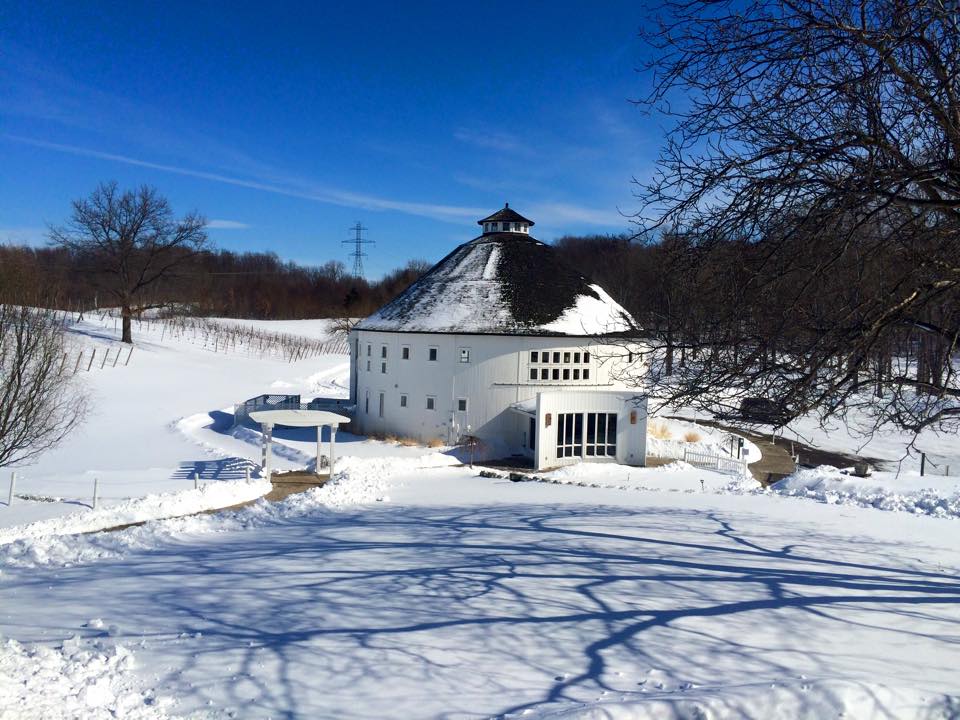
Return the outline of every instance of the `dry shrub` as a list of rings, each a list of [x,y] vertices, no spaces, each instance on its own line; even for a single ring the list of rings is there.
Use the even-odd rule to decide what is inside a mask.
[[[407,447],[412,447],[420,445],[420,442],[416,439],[411,437],[405,436],[401,436],[397,442],[401,445]]]
[[[672,438],[672,434],[671,432],[665,423],[652,423],[648,428],[648,435],[657,439],[668,440]]]
[[[689,431],[684,434],[683,438],[685,442],[692,443],[700,441],[703,437],[697,432],[693,431]]]
[[[427,446],[431,448],[436,448],[443,447],[444,443],[441,439],[437,438],[433,438],[427,442]]]
[[[383,437],[383,441],[388,443],[395,444],[399,444],[399,437],[391,433],[386,433]]]

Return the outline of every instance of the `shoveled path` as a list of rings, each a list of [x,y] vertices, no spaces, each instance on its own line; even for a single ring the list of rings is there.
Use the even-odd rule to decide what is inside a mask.
[[[262,498],[270,502],[278,502],[293,494],[304,492],[315,487],[322,487],[329,479],[329,474],[320,475],[307,471],[294,471],[271,476],[272,489],[265,495],[258,498],[233,505],[205,510],[180,516],[171,516],[163,519],[172,519],[176,517],[188,517],[192,515],[213,514],[238,509],[252,504]],[[144,525],[148,521],[144,520],[86,532],[81,534],[91,534],[105,532],[113,532]]]
[[[699,418],[695,420],[699,424],[717,428],[746,438],[758,446],[762,454],[762,458],[748,466],[754,478],[766,486],[775,483],[795,471],[796,467],[791,452],[796,453],[801,464],[814,465],[828,464],[837,467],[847,467],[859,462],[866,462],[875,466],[879,461],[872,458],[864,458],[843,453],[821,450],[796,441],[792,441],[781,438],[772,441],[770,434],[762,434],[713,420],[704,420]],[[673,415],[673,419],[687,420],[691,419]]]

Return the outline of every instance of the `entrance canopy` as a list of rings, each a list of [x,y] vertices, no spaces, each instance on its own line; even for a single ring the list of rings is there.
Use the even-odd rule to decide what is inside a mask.
[[[248,416],[263,427],[262,466],[268,479],[270,477],[270,451],[272,443],[273,427],[277,425],[289,427],[316,427],[317,450],[316,471],[319,475],[321,463],[321,434],[323,426],[330,426],[329,472],[332,478],[334,471],[336,430],[340,424],[350,423],[349,417],[328,411],[303,409],[276,409],[250,412]]]

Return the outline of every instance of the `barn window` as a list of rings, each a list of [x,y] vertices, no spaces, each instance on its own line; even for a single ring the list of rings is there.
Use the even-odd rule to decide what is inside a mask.
[[[552,379],[556,381],[560,379],[559,374],[560,373],[559,369],[553,369],[553,374]]]
[[[569,380],[570,378],[570,369],[568,368],[564,368],[563,371],[563,380]]]
[[[530,380],[537,380],[538,378],[538,372],[536,368],[531,368],[529,372],[530,378]]]
[[[558,364],[560,363],[560,352],[554,352],[553,355],[553,363]]]
[[[366,365],[366,369],[369,373],[371,370],[371,361],[369,360],[367,360]]]
[[[400,407],[403,408],[407,407],[407,395],[405,394],[401,394],[400,397]]]
[[[470,348],[460,348],[460,363],[470,363]]]
[[[583,362],[585,363],[589,363],[590,361],[590,353],[588,352],[584,352],[583,357]]]
[[[369,344],[367,346],[367,356],[369,357],[371,354],[372,350],[372,346],[373,345]]]
[[[387,364],[388,363],[385,362],[381,363],[381,372],[382,374],[386,374],[387,370]]]
[[[571,353],[569,352],[564,352],[563,357],[563,362],[566,364],[570,363],[571,359]]]
[[[588,368],[584,368],[583,371],[583,380],[589,380],[590,376],[590,371]]]
[[[575,352],[574,354],[574,358],[573,362],[579,364],[581,361],[581,353],[579,352]]]
[[[466,398],[458,398],[457,402],[458,406],[458,412],[467,412],[468,402]]]
[[[385,393],[381,392],[379,395],[379,417],[383,419],[384,413],[385,397]]]
[[[580,378],[580,370],[579,368],[575,368],[574,370],[573,368],[573,379],[575,380],[579,380]]]
[[[402,346],[401,351],[401,357],[404,361],[405,360],[409,359],[410,354],[410,350],[409,346]]]
[[[428,361],[436,361],[438,357],[438,348],[434,347],[430,347],[428,350]]]
[[[549,378],[549,370],[545,368],[544,367],[541,371],[541,380],[548,380]]]
[[[431,396],[427,396],[426,401],[426,410],[435,410],[435,397]]]
[[[530,356],[530,362],[533,363],[537,363],[538,361],[538,351],[531,351]]]

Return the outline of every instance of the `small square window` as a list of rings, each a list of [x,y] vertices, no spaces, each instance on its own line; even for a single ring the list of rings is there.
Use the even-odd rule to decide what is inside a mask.
[[[428,349],[428,361],[436,361],[438,356],[438,348],[432,347]]]
[[[560,352],[554,352],[553,355],[553,363],[558,364],[560,363]]]
[[[538,379],[538,372],[536,368],[531,368],[529,372],[530,378],[532,380],[534,380]]]
[[[555,380],[559,380],[560,378],[560,370],[555,368],[554,370],[553,368],[553,375],[552,379]]]
[[[589,363],[590,361],[590,353],[588,352],[584,352],[583,357],[583,362],[585,363]]]
[[[570,369],[568,368],[564,368],[563,371],[563,380],[569,380],[570,378]]]
[[[576,363],[580,363],[581,361],[581,353],[579,352],[575,352],[574,354],[574,358],[573,362]]]
[[[571,359],[571,353],[569,352],[564,352],[563,355],[563,362],[566,364],[570,363]]]
[[[403,346],[401,349],[401,356],[403,360],[405,360],[409,359],[410,351],[410,350],[409,346]]]
[[[573,379],[575,380],[579,380],[580,378],[580,370],[579,368],[575,368],[574,370],[573,368]]]
[[[385,359],[386,357],[387,359],[387,346],[383,345],[382,347],[381,345],[381,358]]]
[[[546,351],[542,352],[541,353],[540,358],[540,362],[546,364],[548,364],[550,360],[550,353]]]
[[[407,407],[407,395],[405,394],[401,394],[400,397],[400,407],[404,408]]]
[[[538,351],[531,351],[530,356],[530,362],[533,363],[537,363],[538,361]]]
[[[541,380],[547,380],[549,377],[549,370],[545,368],[541,370]]]
[[[387,370],[387,365],[384,361],[382,364],[381,362],[381,372],[382,374],[386,374]]]
[[[426,410],[435,410],[435,398],[429,395],[426,399]]]
[[[590,376],[590,370],[584,367],[583,371],[582,376],[583,374],[583,380],[589,380]]]
[[[470,348],[460,348],[460,363],[470,363]]]
[[[458,404],[458,412],[467,412],[467,399],[463,398],[459,398],[457,402]]]

